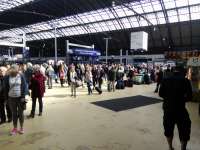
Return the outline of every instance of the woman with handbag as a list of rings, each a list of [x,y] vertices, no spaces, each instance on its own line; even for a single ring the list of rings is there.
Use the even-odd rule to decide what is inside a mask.
[[[25,96],[28,90],[27,89],[26,81],[23,75],[19,73],[19,66],[17,65],[12,65],[9,70],[8,73],[8,74],[5,78],[4,87],[5,91],[5,95],[6,99],[7,100],[10,107],[12,113],[13,123],[14,128],[12,129],[11,134],[12,135],[14,135],[18,133],[23,134],[24,132],[24,127],[23,129],[24,121],[24,107],[26,102],[25,101]],[[17,129],[18,120],[19,118],[20,126],[20,130]]]

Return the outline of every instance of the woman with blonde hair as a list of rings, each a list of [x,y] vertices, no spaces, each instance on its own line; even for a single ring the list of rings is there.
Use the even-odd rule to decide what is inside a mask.
[[[13,124],[14,127],[11,132],[11,135],[14,135],[18,133],[23,134],[24,132],[24,127],[23,129],[24,121],[24,113],[25,96],[27,92],[27,88],[26,81],[23,75],[19,73],[19,66],[14,64],[9,69],[8,74],[5,78],[4,86],[5,92],[5,97],[11,109],[12,114]],[[19,118],[20,126],[20,130],[17,129],[18,120]]]
[[[59,71],[59,75],[60,79],[61,87],[64,87],[65,75],[64,67],[61,63]]]

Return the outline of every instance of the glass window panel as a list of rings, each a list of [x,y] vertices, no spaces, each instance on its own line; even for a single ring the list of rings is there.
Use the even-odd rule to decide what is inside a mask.
[[[166,10],[167,9],[175,8],[176,7],[175,2],[174,0],[163,0]]]
[[[143,9],[142,9],[141,5],[135,5],[131,7],[138,13],[144,13]]]
[[[194,6],[190,7],[191,14],[193,12],[200,12],[200,5],[196,6]]]
[[[178,9],[178,11],[179,15],[188,14],[189,14],[189,9],[187,8],[181,8],[183,9]]]
[[[158,12],[157,15],[158,18],[164,18],[164,13],[162,12]]]
[[[178,18],[177,15],[175,16],[170,16],[169,18],[169,22],[172,23],[178,22]]]
[[[153,8],[151,4],[152,3],[144,3],[143,5],[142,3],[142,8],[143,8],[145,13],[152,12],[153,12]]]
[[[140,25],[143,26],[148,26],[148,24],[146,20],[142,19],[140,21]]]
[[[176,0],[176,6],[179,7],[188,6],[188,0]]]
[[[119,17],[123,17],[126,16],[126,15],[120,5],[119,7],[115,7],[115,10],[117,14]]]
[[[161,5],[159,1],[153,1],[152,4],[155,11],[159,11],[163,9],[162,8]]]
[[[191,18],[192,20],[196,20],[200,19],[200,12],[196,13],[191,13]]]
[[[167,11],[167,13],[169,17],[173,16],[177,16],[177,11],[175,10],[169,10],[171,11]]]
[[[158,18],[158,24],[166,24],[166,22],[165,18]]]
[[[124,18],[120,20],[126,29],[127,28],[131,28],[131,25],[128,19],[126,18]]]
[[[154,19],[156,18],[155,14],[147,14],[146,16],[149,20]]]
[[[197,0],[188,0],[190,5],[197,4],[199,4],[200,2]]]
[[[31,1],[35,1],[33,0],[8,0],[10,1],[6,0],[1,1],[3,0],[1,0],[0,5],[0,12],[6,10],[19,6],[23,4],[25,4]]]
[[[189,14],[184,14],[186,15],[179,15],[180,22],[181,21],[189,21],[190,19],[190,18]]]
[[[136,14],[131,10],[123,6],[123,8],[125,12],[126,15],[129,16]]]

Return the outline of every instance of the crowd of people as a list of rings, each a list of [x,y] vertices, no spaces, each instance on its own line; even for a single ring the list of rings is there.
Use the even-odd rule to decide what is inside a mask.
[[[150,68],[144,66],[139,66],[115,64],[108,65],[104,64],[91,65],[87,64],[66,65],[65,63],[55,64],[43,64],[41,65],[28,63],[26,64],[19,64],[5,65],[0,67],[0,124],[13,121],[13,128],[10,135],[14,135],[18,133],[23,134],[24,130],[23,126],[24,122],[24,111],[26,108],[26,95],[30,96],[32,100],[32,107],[29,118],[34,118],[35,114],[36,104],[37,98],[39,103],[39,116],[42,116],[43,110],[43,99],[46,88],[51,89],[53,88],[53,84],[60,83],[61,87],[71,87],[71,96],[76,98],[77,94],[76,91],[78,87],[87,87],[88,95],[92,95],[95,89],[100,94],[102,94],[102,87],[103,83],[106,83],[108,92],[115,92],[116,88],[124,90],[125,86],[132,87],[133,85],[133,78],[139,74],[143,74],[144,82],[142,83],[149,84],[153,82],[157,82],[156,88],[154,92],[159,94],[164,100],[163,108],[164,112],[164,123],[165,135],[169,143],[170,150],[173,150],[172,142],[173,136],[174,125],[178,124],[179,133],[182,144],[183,150],[185,150],[188,141],[190,137],[191,122],[185,106],[186,101],[191,100],[192,94],[192,89],[189,80],[185,80],[186,72],[183,70],[172,69],[169,65],[164,71],[162,67]],[[18,119],[20,127],[18,131]]]

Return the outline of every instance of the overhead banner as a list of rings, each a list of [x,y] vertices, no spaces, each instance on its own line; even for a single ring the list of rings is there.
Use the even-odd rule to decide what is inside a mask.
[[[131,41],[130,46],[131,48],[129,49],[138,50],[143,50],[147,51],[148,49],[148,33],[147,33],[143,31],[139,32],[132,32],[131,34],[131,38],[130,43]]]

